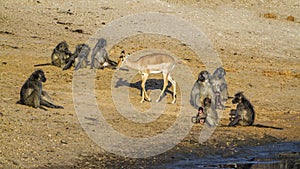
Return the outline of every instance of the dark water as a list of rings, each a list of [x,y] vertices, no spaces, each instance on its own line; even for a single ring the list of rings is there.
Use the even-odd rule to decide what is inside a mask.
[[[161,167],[164,168],[181,169],[200,168],[217,169],[221,168],[228,169],[226,168],[251,169],[300,169],[300,142],[286,142],[282,143],[274,143],[262,146],[248,147],[237,148],[232,150],[230,150],[231,154],[225,154],[212,156],[203,158],[193,157],[188,157],[187,159],[178,161],[174,163],[167,164]]]

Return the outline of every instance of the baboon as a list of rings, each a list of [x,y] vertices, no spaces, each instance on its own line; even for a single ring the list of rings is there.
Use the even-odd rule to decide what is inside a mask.
[[[61,41],[53,50],[53,51],[51,55],[51,63],[38,64],[34,65],[35,67],[38,66],[55,65],[53,66],[61,67],[63,68],[67,64],[69,60],[72,55],[71,50],[70,52],[69,47],[66,41]]]
[[[212,76],[210,80],[211,84],[212,84],[213,90],[215,93],[219,93],[221,102],[222,101],[227,101],[228,97],[227,83],[226,82],[225,77],[226,73],[224,69],[221,67],[220,67],[216,69]]]
[[[237,104],[237,105],[236,109],[231,109],[230,116],[230,121],[229,126],[234,126],[238,125],[245,126],[249,126],[253,125],[255,117],[255,112],[253,107],[249,100],[244,96],[242,92],[237,92],[239,93],[236,93],[232,101],[233,104]]]
[[[215,106],[215,96],[213,91],[212,86],[209,81],[210,77],[210,73],[207,71],[201,71],[199,74],[197,81],[195,82],[190,95],[191,96],[190,101],[191,105],[195,107],[195,108],[202,107],[204,106],[203,102],[205,98],[207,98],[211,99],[213,105]]]
[[[61,67],[63,68],[68,62],[70,57],[71,57],[72,54],[67,43],[65,42],[67,41],[63,41],[59,43],[54,49],[51,56],[51,61],[52,65],[56,66]]]
[[[199,107],[198,110],[197,115],[191,118],[193,119],[191,120],[193,123],[197,123],[204,124],[206,116],[205,116],[203,107]]]
[[[88,63],[88,56],[90,52],[90,47],[86,44],[80,44],[76,46],[76,49],[74,53],[71,57],[68,62],[63,69],[63,70],[67,70],[68,69],[75,63],[75,70],[77,70],[81,68],[86,68]]]
[[[95,68],[98,69],[104,69],[104,67],[115,68],[117,65],[117,63],[109,59],[108,53],[107,52],[105,48],[107,43],[105,39],[101,38],[100,38],[96,44],[92,52],[91,63],[91,69]]]
[[[221,96],[220,92],[214,91],[215,99],[215,108],[218,109],[224,110],[226,108],[222,103]]]
[[[218,121],[218,116],[217,112],[215,108],[212,104],[212,100],[209,98],[205,98],[203,101],[204,106],[204,110],[203,111],[206,118],[205,117],[205,122],[210,126],[212,127],[217,125]]]
[[[41,106],[45,106],[51,108],[59,108],[63,109],[63,107],[61,106],[55,105],[52,103],[52,99],[50,97],[47,93],[48,92],[43,91],[42,87],[42,83],[45,82],[46,82],[46,78],[44,74],[43,70],[39,69],[35,71],[31,74],[31,75],[26,81],[23,85],[20,91],[20,100],[16,103],[18,103],[34,107],[35,108],[41,108],[45,110],[47,110]]]

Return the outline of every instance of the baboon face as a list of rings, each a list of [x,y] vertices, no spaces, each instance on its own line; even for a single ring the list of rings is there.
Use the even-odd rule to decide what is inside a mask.
[[[224,77],[226,74],[225,70],[221,67],[220,67],[216,69],[213,75],[214,76],[218,77],[219,79]]]
[[[240,103],[241,103],[244,97],[243,93],[242,92],[238,92],[237,95],[236,93],[232,101],[233,104]]]
[[[30,78],[32,79],[30,80],[37,80],[42,82],[46,82],[46,78],[44,74],[43,70],[39,69],[34,72],[32,74]]]
[[[57,47],[58,50],[62,52],[68,53],[72,53],[69,51],[69,47],[67,43],[65,42],[67,41],[63,41],[59,43]]]
[[[209,79],[210,77],[210,75],[208,71],[201,71],[199,74],[198,79],[200,82],[204,82],[204,81]]]
[[[105,47],[107,43],[105,39],[101,38],[100,38],[97,43],[96,46],[100,46],[98,47],[103,48]]]

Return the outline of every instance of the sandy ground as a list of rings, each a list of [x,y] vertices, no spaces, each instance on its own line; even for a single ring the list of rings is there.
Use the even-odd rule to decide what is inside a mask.
[[[159,1],[82,1],[78,0],[67,2],[56,0],[52,1],[34,0],[21,0],[5,1],[1,0],[0,11],[0,90],[0,168],[148,168],[168,162],[187,158],[191,154],[202,157],[208,154],[230,154],[227,148],[248,145],[259,145],[272,142],[291,141],[300,141],[300,90],[300,4],[297,0],[279,1],[264,0],[258,1],[213,1],[207,0],[199,2],[194,0],[177,1],[173,0]],[[199,144],[198,139],[202,126],[195,124],[188,135],[174,148],[160,155],[143,159],[136,159],[115,155],[104,150],[94,143],[83,130],[78,120],[73,103],[72,86],[73,69],[64,71],[57,67],[49,66],[42,67],[48,79],[43,88],[51,95],[55,103],[65,106],[62,110],[50,109],[46,111],[16,104],[19,98],[19,91],[22,85],[34,70],[33,64],[45,63],[49,62],[51,53],[56,44],[63,40],[68,42],[73,52],[77,44],[86,42],[97,30],[102,28],[115,19],[131,14],[149,11],[170,14],[184,19],[192,23],[206,35],[220,56],[223,66],[227,72],[226,78],[228,83],[230,95],[242,90],[253,104],[257,113],[256,124],[281,127],[285,130],[276,130],[267,128],[247,127],[218,127],[210,138],[206,142]],[[147,124],[133,123],[119,114],[112,103],[111,80],[115,70],[106,69],[96,71],[95,90],[97,103],[107,121],[116,130],[128,136],[140,138],[155,135],[162,132],[172,125],[177,116],[180,107],[179,100],[175,105],[168,104],[165,113],[155,121]],[[179,41],[169,37],[160,35],[139,35],[122,40],[109,51],[111,59],[116,60],[120,52],[124,49],[129,52],[133,52],[144,49],[162,48],[171,52],[184,62],[178,63],[189,66],[195,76],[206,67],[190,48]],[[131,87],[129,91],[132,104],[139,110],[146,110],[150,107],[149,103],[140,104],[139,88]],[[228,124],[228,113],[233,106],[229,100],[226,104],[228,106],[220,123],[222,125]],[[137,83],[141,80],[137,75],[131,83]],[[166,102],[171,102],[171,95],[167,93]],[[152,80],[161,76],[150,76]],[[191,112],[190,116],[194,116],[196,112]]]

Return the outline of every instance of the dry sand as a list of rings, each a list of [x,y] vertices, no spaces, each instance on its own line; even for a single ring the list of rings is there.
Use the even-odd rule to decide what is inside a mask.
[[[135,1],[82,1],[78,0],[65,2],[60,0],[21,0],[5,1],[1,0],[0,4],[0,49],[0,113],[0,168],[138,168],[143,167],[148,168],[170,161],[184,159],[186,154],[194,154],[200,157],[210,154],[228,154],[232,152],[224,152],[227,148],[248,145],[259,145],[272,142],[291,141],[300,141],[300,90],[300,3],[296,0],[273,1],[269,0],[233,1],[214,1],[206,0],[199,2],[195,0]],[[77,44],[86,42],[97,30],[102,28],[115,19],[131,14],[148,11],[169,14],[185,19],[204,32],[220,56],[223,66],[227,72],[226,78],[228,83],[230,95],[242,90],[254,106],[257,113],[256,124],[281,127],[285,130],[276,130],[267,128],[247,127],[238,127],[232,128],[218,127],[210,138],[201,145],[198,140],[202,125],[194,125],[189,134],[174,148],[160,155],[143,159],[135,159],[122,157],[105,151],[92,141],[81,127],[74,108],[72,90],[73,69],[65,71],[53,66],[42,67],[46,74],[48,81],[44,84],[44,88],[52,97],[54,102],[66,108],[61,110],[50,109],[46,111],[16,104],[21,86],[34,70],[33,64],[45,63],[49,62],[51,53],[56,44],[63,40],[68,42],[72,52]],[[108,122],[119,132],[129,136],[136,137],[153,136],[164,131],[174,122],[180,106],[178,102],[173,105],[167,104],[166,113],[156,121],[148,124],[141,124],[133,123],[123,117],[112,107],[111,92],[111,79],[115,70],[97,70],[95,85],[95,91],[98,104]],[[206,67],[188,46],[183,45],[177,40],[161,35],[139,35],[122,40],[109,51],[111,59],[116,60],[121,50],[126,49],[129,53],[143,49],[160,48],[168,50],[185,62],[179,63],[189,66],[195,76]],[[132,87],[130,91],[131,102],[137,109],[144,110],[149,108],[149,103],[139,104],[139,89]],[[228,124],[227,115],[231,109],[227,107],[220,124],[224,125]],[[171,97],[169,93],[165,98],[167,102],[171,102]],[[234,108],[230,100],[225,104],[229,107]],[[140,82],[138,75],[132,83]],[[153,76],[150,78],[160,78],[160,76]],[[191,116],[197,113],[191,111]]]

